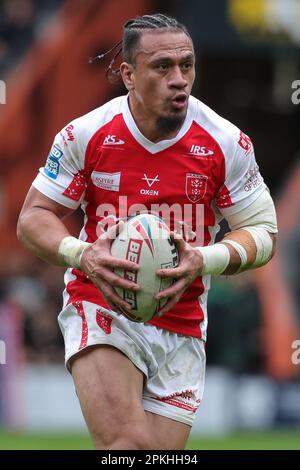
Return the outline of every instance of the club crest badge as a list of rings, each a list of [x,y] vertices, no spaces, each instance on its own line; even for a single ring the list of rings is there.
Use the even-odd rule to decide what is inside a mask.
[[[193,203],[195,203],[202,199],[205,195],[207,190],[207,185],[208,177],[204,175],[202,175],[191,173],[187,173],[186,176],[186,194],[189,200]]]

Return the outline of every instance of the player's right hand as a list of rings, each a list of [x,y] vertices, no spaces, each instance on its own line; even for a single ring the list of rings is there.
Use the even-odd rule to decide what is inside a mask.
[[[121,277],[113,271],[116,268],[125,269],[129,271],[136,271],[140,268],[137,263],[113,257],[110,250],[111,243],[122,230],[125,222],[121,221],[115,225],[110,226],[107,232],[103,230],[97,241],[92,244],[83,251],[80,262],[81,269],[99,290],[110,307],[121,314],[120,309],[131,310],[131,305],[119,296],[113,287],[120,287],[127,290],[138,291],[140,287],[135,283]]]

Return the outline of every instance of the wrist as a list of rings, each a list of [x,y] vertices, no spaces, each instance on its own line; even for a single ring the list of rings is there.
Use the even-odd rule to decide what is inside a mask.
[[[199,275],[218,275],[223,273],[227,267],[230,261],[230,253],[228,248],[222,244],[218,243],[216,244],[203,247],[197,247],[197,250],[201,253],[203,260],[203,265]]]
[[[84,251],[87,247],[91,245],[91,244],[78,239],[72,236],[65,236],[60,243],[58,251],[59,258],[62,260],[64,265],[78,269],[80,269],[80,263],[82,255]]]

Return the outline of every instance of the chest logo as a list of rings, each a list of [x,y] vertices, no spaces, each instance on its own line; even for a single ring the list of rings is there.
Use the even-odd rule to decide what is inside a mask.
[[[144,174],[144,177],[140,179],[147,182],[148,188],[152,188],[155,182],[156,183],[160,182],[158,173],[155,177],[151,178]],[[148,189],[144,188],[140,190],[140,194],[144,195],[153,196],[158,196],[159,194],[159,190],[157,189]]]
[[[204,146],[192,145],[190,151],[187,155],[202,158],[212,157],[210,156],[214,155],[214,151]]]
[[[102,145],[105,146],[116,146],[125,144],[125,141],[118,139],[116,135],[107,135],[104,140]]]
[[[160,181],[157,174],[154,178],[150,178],[145,174],[143,175],[145,176],[141,179],[146,181],[148,185],[148,187],[152,187],[152,186],[155,182],[159,182]]]
[[[114,191],[118,192],[120,188],[120,182],[121,172],[112,173],[100,172],[93,171],[91,175],[91,177],[93,184],[97,187],[105,190]]]
[[[208,177],[205,175],[196,174],[192,173],[187,173],[186,176],[186,181],[185,185],[186,189],[186,195],[189,200],[193,203],[195,203],[202,199],[205,195],[207,190],[207,185]]]

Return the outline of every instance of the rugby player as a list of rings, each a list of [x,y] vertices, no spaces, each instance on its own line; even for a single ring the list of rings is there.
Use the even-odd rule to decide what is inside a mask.
[[[207,296],[211,276],[233,274],[265,265],[274,255],[277,226],[273,201],[259,171],[250,138],[234,125],[221,117],[191,94],[195,76],[195,54],[192,40],[186,28],[175,19],[160,13],[130,19],[124,26],[122,45],[114,49],[117,56],[122,50],[123,58],[119,71],[128,94],[114,99],[70,123],[56,136],[45,166],[41,168],[29,191],[19,218],[18,235],[23,244],[33,253],[50,263],[68,267],[65,277],[64,305],[59,315],[59,324],[65,339],[66,365],[72,374],[84,416],[96,449],[184,449],[203,394],[205,370],[205,348],[207,321]],[[157,298],[169,299],[160,314],[145,324],[131,322],[120,313],[121,308],[130,310],[130,306],[113,288],[117,286],[136,292],[140,286],[113,273],[115,267],[134,271],[139,268],[134,262],[113,258],[110,253],[111,240],[122,227],[120,220],[129,215],[142,203],[149,211],[153,205],[160,204],[170,208],[175,202],[180,208],[191,208],[191,220],[176,221],[189,225],[191,233],[203,232],[200,245],[176,230],[175,221],[171,227],[179,250],[180,262],[177,268],[161,270],[158,275],[176,279],[172,286],[157,294]],[[84,225],[78,239],[69,234],[63,219],[80,206],[85,214]],[[225,217],[232,231],[220,242],[214,243],[219,224]],[[202,225],[196,218],[197,210],[202,208]]]

